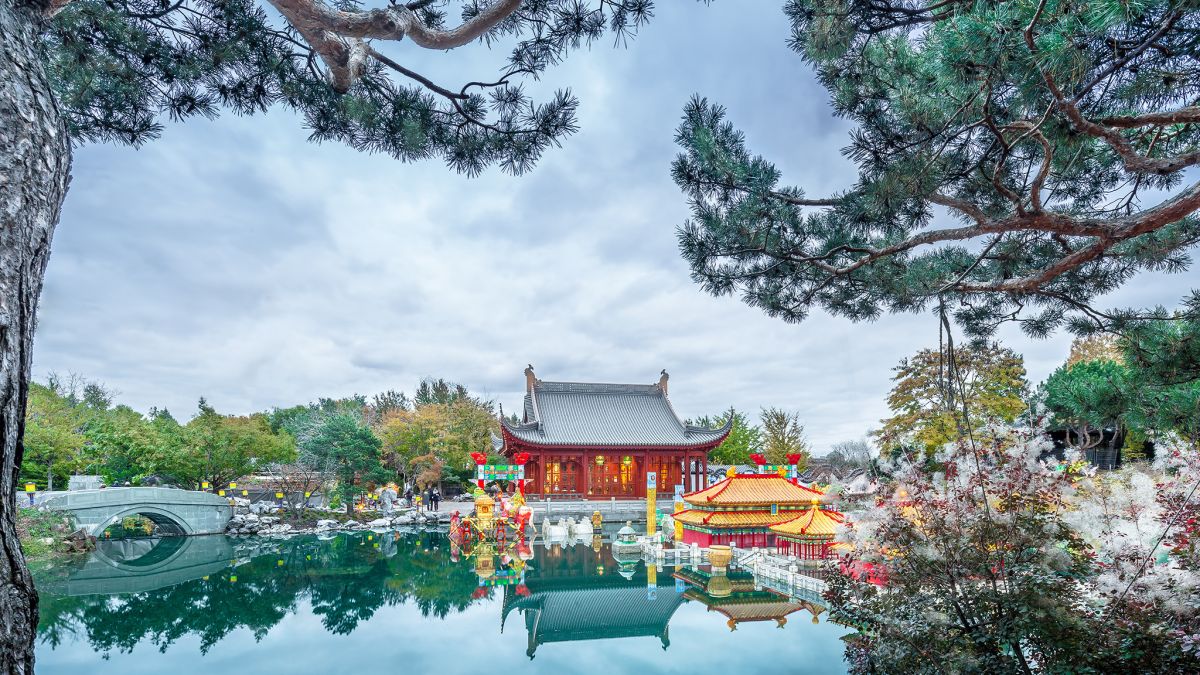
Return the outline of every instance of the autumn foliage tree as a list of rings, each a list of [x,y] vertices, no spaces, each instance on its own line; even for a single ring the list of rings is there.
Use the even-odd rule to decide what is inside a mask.
[[[803,426],[797,412],[790,412],[774,407],[763,408],[760,414],[762,446],[763,453],[769,463],[782,465],[787,463],[787,456],[791,454],[803,454],[799,469],[804,470],[810,453]]]
[[[382,442],[383,455],[387,464],[422,485],[440,484],[447,478],[457,481],[467,479],[473,464],[469,457],[470,453],[489,450],[491,446],[491,435],[500,431],[491,403],[471,395],[464,387],[439,380],[426,379],[418,386],[411,409],[397,409],[390,412],[381,421],[378,432]]]
[[[1010,349],[994,345],[954,347],[952,354],[954,371],[951,377],[951,354],[943,350],[926,349],[903,361],[895,368],[894,385],[886,400],[893,415],[882,421],[883,427],[873,433],[887,449],[912,446],[931,452],[945,444],[980,429],[990,422],[1012,423],[1025,409],[1026,384],[1023,358]]]

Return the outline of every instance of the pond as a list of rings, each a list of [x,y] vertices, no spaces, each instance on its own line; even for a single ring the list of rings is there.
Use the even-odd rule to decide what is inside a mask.
[[[36,671],[42,675],[230,672],[306,674],[415,672],[432,673],[523,672],[534,673],[845,673],[842,637],[851,631],[828,620],[817,598],[791,598],[757,586],[750,574],[732,568],[724,578],[710,574],[707,567],[653,570],[640,563],[617,564],[607,544],[598,540],[546,547],[539,542],[515,556],[463,556],[439,533],[361,532],[285,539],[205,537],[105,541],[88,559],[37,565],[33,571],[42,597]]]

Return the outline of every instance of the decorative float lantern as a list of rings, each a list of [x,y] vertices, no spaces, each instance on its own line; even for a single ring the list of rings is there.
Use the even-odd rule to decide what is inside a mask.
[[[724,571],[732,561],[732,549],[727,545],[723,545],[715,544],[709,547],[709,562],[715,572],[719,570]]]
[[[625,525],[618,532],[617,539],[612,545],[612,550],[614,558],[620,563],[640,560],[642,553],[642,548],[640,544],[637,540],[637,535],[635,531],[632,527],[631,521],[627,521]]]
[[[476,494],[475,501],[475,521],[477,526],[480,530],[485,532],[491,530],[494,522],[494,507],[495,503],[493,499],[481,491]]]
[[[787,521],[808,510],[813,499],[821,500],[824,496],[822,492],[794,483],[777,472],[739,474],[732,468],[725,479],[706,488],[681,496],[687,508],[674,514],[674,520],[682,525],[682,539],[685,544],[695,544],[701,547],[709,547],[714,544],[734,545],[745,548],[773,546],[774,534],[769,527]]]
[[[491,578],[495,575],[495,568],[494,547],[489,543],[481,543],[475,554],[476,554],[475,573],[481,582]]]
[[[786,455],[788,466],[788,478],[794,483],[798,483],[799,479],[799,475],[798,466],[800,461],[803,457],[804,454],[796,453]]]
[[[836,529],[844,520],[844,515],[834,510],[822,508],[819,499],[813,498],[809,509],[786,521],[769,527],[775,536],[777,549],[780,553],[794,555],[803,560],[822,560],[830,556]]]
[[[527,452],[518,452],[513,455],[513,460],[514,464],[520,467],[519,473],[519,477],[517,481],[517,492],[524,498],[526,483],[524,467],[531,458],[531,454]]]
[[[487,463],[487,457],[484,453],[476,452],[471,452],[470,456],[477,466],[477,485],[480,490],[485,490],[485,481],[482,475],[482,467]]]

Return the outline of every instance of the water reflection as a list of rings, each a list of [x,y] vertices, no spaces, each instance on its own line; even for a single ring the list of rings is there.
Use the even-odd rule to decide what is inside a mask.
[[[532,660],[538,647],[545,643],[647,636],[658,638],[664,650],[669,646],[668,622],[685,598],[672,588],[661,594],[648,578],[657,571],[641,566],[631,569],[614,560],[607,545],[553,546],[541,555],[533,569],[527,569],[523,586],[505,586],[502,610],[502,631],[514,610],[523,616],[528,640],[526,653]]]
[[[130,651],[144,639],[164,650],[185,635],[200,636],[202,653],[235,629],[247,628],[260,637],[297,608],[298,600],[306,599],[328,633],[348,634],[382,607],[412,600],[423,615],[442,617],[471,605],[478,578],[468,567],[447,565],[447,552],[440,534],[370,533],[321,540],[312,536],[283,540],[233,539],[222,536],[161,539],[153,550],[174,551],[159,563],[132,571],[129,563],[112,564],[112,550],[100,549],[81,564],[49,570],[34,570],[42,594],[40,636],[48,645],[57,645],[70,636],[85,637],[96,652]]]
[[[378,614],[387,616],[365,634],[403,624],[409,638],[429,630],[428,640],[416,639],[414,648],[442,654],[450,650],[437,641],[463,635],[492,645],[491,654],[515,646],[512,633],[524,631],[524,654],[530,659],[553,651],[543,668],[558,669],[554,661],[595,644],[605,654],[626,643],[644,659],[643,645],[654,644],[660,654],[671,647],[671,622],[690,643],[658,666],[686,661],[704,664],[694,645],[723,650],[759,644],[764,636],[730,636],[728,628],[767,620],[782,628],[793,614],[805,609],[816,620],[823,610],[817,598],[795,598],[758,585],[749,573],[732,569],[725,575],[713,575],[707,567],[658,570],[640,563],[614,561],[609,545],[597,539],[574,545],[524,546],[461,552],[439,533],[362,533],[326,537],[304,536],[283,540],[215,536],[104,542],[89,559],[34,570],[42,595],[39,658],[59,648],[72,664],[137,651],[136,662],[154,664],[154,653],[138,647],[153,645],[161,655],[185,640],[176,652],[194,654],[193,640],[204,654],[243,630],[264,644],[269,633],[275,649],[319,649],[321,640],[310,633],[304,639],[271,630],[284,621],[316,621],[327,636],[350,636]],[[842,672],[840,633],[803,634],[819,644],[802,645],[797,632],[780,645],[781,650],[819,650],[827,665],[810,672]],[[447,619],[446,624],[420,624],[421,617]],[[148,672],[166,672],[171,666],[165,661]]]

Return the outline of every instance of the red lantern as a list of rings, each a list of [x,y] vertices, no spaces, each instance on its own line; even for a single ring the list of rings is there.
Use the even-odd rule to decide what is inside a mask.
[[[478,452],[470,452],[470,457],[474,460],[477,465],[482,465],[487,462],[487,458],[486,454]]]

